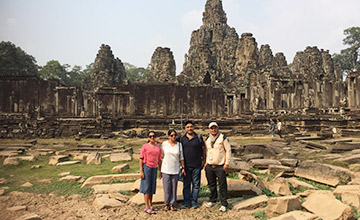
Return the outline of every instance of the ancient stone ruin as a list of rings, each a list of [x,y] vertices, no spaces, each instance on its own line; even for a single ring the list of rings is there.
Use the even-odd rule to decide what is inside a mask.
[[[287,119],[289,131],[310,130],[320,131],[325,128],[359,129],[360,89],[359,72],[350,73],[347,82],[343,81],[341,71],[334,63],[328,51],[313,46],[297,53],[290,66],[282,52],[273,53],[269,44],[259,45],[252,33],[237,34],[236,30],[228,25],[226,15],[220,0],[207,0],[203,16],[203,23],[198,30],[192,32],[189,49],[180,75],[176,76],[174,56],[170,48],[157,47],[151,59],[151,73],[144,82],[127,82],[124,66],[119,58],[115,58],[109,45],[102,44],[95,60],[93,73],[83,81],[81,88],[66,87],[55,81],[44,81],[34,76],[4,76],[0,78],[0,106],[2,130],[1,135],[5,137],[19,133],[23,134],[26,129],[31,131],[31,136],[43,136],[73,135],[82,130],[94,133],[141,126],[153,126],[167,128],[172,119],[176,125],[186,118],[190,118],[205,126],[208,121],[221,118],[221,125],[228,128],[236,126],[248,129],[250,133],[261,130],[264,134],[269,117]],[[46,126],[39,130],[39,124]]]

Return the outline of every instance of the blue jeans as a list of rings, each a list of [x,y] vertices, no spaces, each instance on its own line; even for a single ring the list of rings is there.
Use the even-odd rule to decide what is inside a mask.
[[[189,205],[187,206],[194,205],[192,206],[197,205],[197,202],[200,189],[201,168],[197,168],[185,167],[186,176],[184,177],[183,188],[183,192],[184,204]],[[191,188],[191,183],[192,185],[192,191]]]

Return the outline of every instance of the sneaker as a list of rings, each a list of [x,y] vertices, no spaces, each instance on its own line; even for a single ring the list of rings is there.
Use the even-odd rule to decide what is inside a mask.
[[[227,208],[225,206],[222,206],[218,209],[221,210],[219,211],[226,212]]]
[[[200,207],[196,204],[193,204],[192,207],[194,209],[196,209]]]
[[[180,207],[183,209],[189,208],[191,206],[185,203]]]
[[[205,207],[210,208],[216,204],[212,202],[207,202],[206,204],[205,202]]]

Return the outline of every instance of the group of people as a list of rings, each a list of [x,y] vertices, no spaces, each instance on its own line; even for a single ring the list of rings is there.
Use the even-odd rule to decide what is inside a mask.
[[[194,131],[195,125],[191,120],[185,123],[185,133],[178,135],[174,129],[168,130],[168,140],[163,142],[160,147],[156,138],[156,132],[150,131],[148,135],[148,143],[144,144],[141,149],[139,160],[141,183],[140,188],[140,192],[144,194],[145,206],[144,211],[152,215],[156,210],[152,203],[153,194],[156,194],[156,186],[157,170],[160,170],[159,178],[163,180],[164,198],[164,210],[169,210],[176,211],[177,195],[177,188],[180,172],[183,176],[183,193],[184,203],[180,208],[199,208],[198,202],[198,198],[200,190],[201,174],[201,170],[205,169],[206,176],[210,192],[209,201],[204,205],[209,208],[216,204],[218,196],[217,185],[219,185],[220,203],[221,201],[220,211],[225,212],[228,206],[227,199],[227,188],[226,173],[229,167],[231,153],[231,149],[228,137],[219,131],[219,125],[215,122],[209,123],[209,134],[205,139]]]
[[[276,126],[275,123],[273,120],[274,119],[270,119],[269,129],[269,133],[273,136],[271,137],[274,137],[275,130],[275,126],[277,127],[277,131],[276,129],[278,135],[279,135],[281,139],[282,137],[282,123],[280,119],[277,119]]]

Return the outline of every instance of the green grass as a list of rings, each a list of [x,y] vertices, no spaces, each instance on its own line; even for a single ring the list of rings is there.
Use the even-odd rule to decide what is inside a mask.
[[[258,211],[257,211],[253,213],[252,212],[252,216],[256,217],[255,218],[255,219],[260,220],[267,220],[267,218],[265,216],[265,210],[260,210]]]
[[[70,175],[81,176],[85,179],[92,176],[98,175],[117,174],[111,171],[113,167],[119,164],[126,163],[130,164],[130,169],[120,173],[134,173],[139,171],[139,163],[138,159],[133,159],[130,161],[116,163],[112,163],[109,158],[105,159],[103,163],[99,165],[87,165],[83,162],[79,164],[64,166],[59,166],[49,165],[48,163],[50,156],[39,156],[35,162],[23,161],[19,166],[4,166],[3,163],[4,159],[0,159],[0,178],[4,178],[9,182],[6,184],[0,185],[0,187],[5,186],[10,187],[6,191],[6,193],[13,191],[23,191],[37,193],[42,193],[46,194],[53,193],[66,196],[73,194],[79,194],[85,196],[92,194],[92,188],[80,188],[82,183],[69,183],[57,181],[61,178],[58,174],[64,172],[70,172]],[[58,150],[73,148],[77,145],[74,139],[38,139],[38,144],[32,148],[44,148]],[[99,145],[108,144],[112,146],[119,145],[118,140],[86,139],[80,143],[87,143]],[[135,154],[140,151],[140,139],[132,139],[131,141]],[[0,144],[13,143],[24,143],[24,140],[14,140],[0,139]],[[29,188],[22,187],[20,186],[29,181],[33,186]],[[50,179],[52,183],[40,183],[37,181],[43,179]],[[41,165],[42,168],[38,169],[31,169],[31,165]],[[55,143],[67,143],[63,146],[57,146],[52,144]],[[143,138],[141,144],[144,144]]]
[[[122,190],[118,191],[119,193],[127,196],[133,195],[132,194],[131,190]]]
[[[299,189],[292,187],[294,186],[290,183],[289,182],[289,187],[292,194],[295,195],[298,193],[301,193],[307,190],[309,189],[306,187],[300,187]]]
[[[204,185],[200,185],[200,188],[199,197],[209,197],[210,193],[210,191],[208,187]]]
[[[299,177],[298,179],[301,181],[305,182],[317,188],[317,189],[324,190],[330,190],[331,192],[332,188],[330,186],[323,184],[319,183],[309,180]]]

